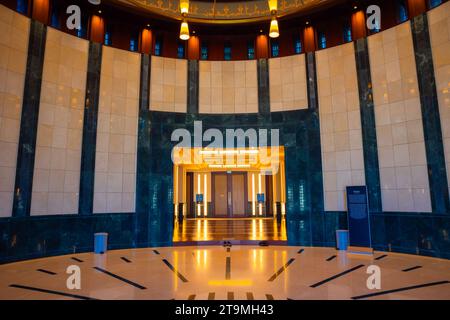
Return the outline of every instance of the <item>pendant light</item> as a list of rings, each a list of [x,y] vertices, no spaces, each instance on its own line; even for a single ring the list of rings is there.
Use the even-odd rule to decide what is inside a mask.
[[[181,24],[180,30],[180,34],[179,36],[181,40],[188,40],[190,38],[189,29],[188,23],[184,20]]]
[[[279,36],[279,31],[278,22],[276,18],[274,16],[271,21],[269,33],[269,37],[274,38],[278,38]]]
[[[270,25],[269,33],[269,37],[274,38],[278,38],[279,36],[279,29],[278,22],[276,18],[277,13],[277,9],[278,1],[276,0],[268,0],[268,4],[270,12],[270,13],[272,17]]]
[[[180,0],[179,4],[180,6],[180,11],[183,18],[180,28],[180,32],[179,37],[180,39],[185,41],[189,39],[190,38],[188,22],[186,21],[186,17],[189,11],[189,0]]]

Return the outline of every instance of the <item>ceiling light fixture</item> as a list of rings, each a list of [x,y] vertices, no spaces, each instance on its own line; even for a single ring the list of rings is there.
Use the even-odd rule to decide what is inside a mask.
[[[181,24],[180,31],[180,39],[183,40],[188,40],[190,38],[189,29],[188,23],[185,21],[184,20]]]
[[[182,15],[185,14],[187,15],[189,11],[189,0],[180,0],[180,10]]]
[[[277,5],[278,1],[276,0],[268,0],[269,9],[272,14],[276,14],[277,10]]]
[[[180,29],[180,34],[179,36],[181,40],[187,40],[190,38],[189,29],[188,22],[187,24],[186,18],[188,14],[189,10],[189,0],[180,0],[180,11],[183,18]]]
[[[279,36],[279,31],[278,22],[276,18],[277,12],[278,1],[276,0],[268,0],[268,4],[271,16],[272,16],[271,22],[270,24],[269,37],[274,38],[280,37]]]
[[[274,16],[271,21],[269,35],[272,38],[278,38],[279,36],[279,31],[278,22],[276,18]]]

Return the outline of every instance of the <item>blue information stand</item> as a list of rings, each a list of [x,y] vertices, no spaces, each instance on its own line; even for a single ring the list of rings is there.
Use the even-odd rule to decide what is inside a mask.
[[[372,251],[370,224],[370,220],[368,206],[367,186],[354,186],[350,187],[347,187],[348,220],[349,238],[349,246],[358,248],[358,251],[367,253]]]

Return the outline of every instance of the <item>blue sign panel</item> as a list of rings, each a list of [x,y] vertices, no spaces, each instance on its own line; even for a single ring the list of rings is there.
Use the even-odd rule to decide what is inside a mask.
[[[349,238],[350,246],[359,247],[371,247],[370,217],[369,216],[368,205],[367,186],[353,186],[351,187],[347,187],[348,220]]]
[[[203,195],[204,194],[196,194],[196,203],[203,203],[204,200]]]
[[[262,194],[257,194],[257,202],[260,203],[264,203],[265,201],[265,194],[261,193]]]

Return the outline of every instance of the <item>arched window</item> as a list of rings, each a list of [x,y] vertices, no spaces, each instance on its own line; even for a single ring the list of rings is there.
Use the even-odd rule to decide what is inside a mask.
[[[24,14],[27,14],[28,10],[28,1],[26,0],[17,0],[16,4],[16,8],[17,12]]]
[[[247,45],[247,58],[250,60],[255,58],[255,54],[254,43],[253,41],[249,41]]]
[[[300,54],[302,51],[302,45],[301,40],[299,36],[296,36],[294,39],[294,50],[295,54]]]
[[[80,28],[76,30],[76,36],[80,38],[86,38],[87,34],[87,30],[86,32],[87,26],[87,15],[83,15],[82,13],[81,18],[81,23]]]
[[[79,29],[77,29],[76,33],[77,37],[82,38],[84,38],[86,36],[86,32],[84,27],[82,23]]]
[[[318,38],[319,48],[321,49],[325,49],[327,46],[327,42],[325,34],[323,32],[319,32],[318,34]]]
[[[429,0],[429,7],[430,9],[433,8],[437,7],[438,5],[442,4],[442,0]]]
[[[208,60],[208,46],[206,42],[202,42],[201,47],[201,60]]]
[[[406,4],[404,0],[400,0],[398,4],[398,17],[399,23],[402,23],[408,20],[408,13]]]
[[[57,3],[56,5],[56,1],[53,1],[51,7],[51,14],[50,25],[55,28],[60,28],[59,9]]]
[[[137,51],[137,42],[136,38],[131,38],[130,41],[130,51]]]
[[[224,60],[231,60],[232,56],[231,55],[231,45],[230,43],[226,43],[224,47]]]
[[[380,22],[377,18],[377,20],[375,20],[375,28],[371,30],[372,32],[373,33],[377,33],[381,31],[381,27]]]
[[[179,42],[178,41],[177,54],[177,58],[182,59],[185,57],[185,45],[183,41],[183,43]]]
[[[279,44],[277,40],[271,40],[271,56],[274,57],[278,57],[279,55]]]
[[[111,34],[110,30],[107,28],[105,32],[104,40],[104,44],[107,46],[111,46],[112,45],[112,41]]]
[[[154,53],[156,56],[161,56],[162,52],[162,42],[161,38],[157,38],[155,42],[155,46]]]
[[[351,28],[349,25],[345,25],[344,27],[343,34],[344,42],[349,42],[353,41],[352,37],[352,33]]]

